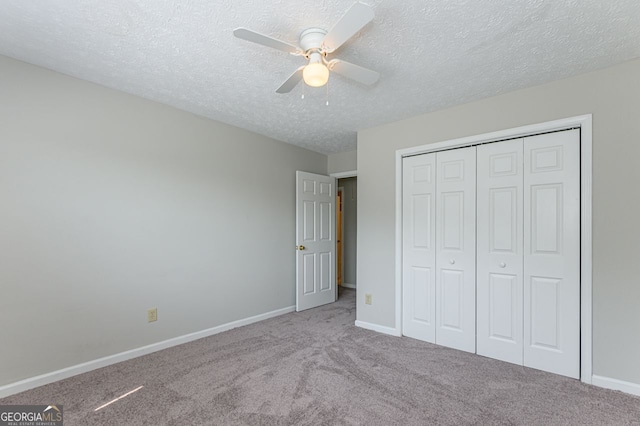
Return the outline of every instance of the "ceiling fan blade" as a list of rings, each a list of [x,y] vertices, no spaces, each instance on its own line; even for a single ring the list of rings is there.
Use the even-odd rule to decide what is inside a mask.
[[[334,59],[329,62],[328,66],[331,71],[356,81],[367,85],[371,85],[377,82],[379,78],[379,73],[375,71],[344,61],[338,59]]]
[[[290,92],[302,79],[305,66],[300,66],[276,91],[276,93],[282,94]]]
[[[328,53],[335,51],[345,42],[372,20],[374,16],[374,10],[369,6],[360,2],[356,2],[334,26],[326,35],[323,40],[323,44]]]
[[[270,37],[253,31],[245,28],[238,28],[233,31],[233,33],[236,37],[242,39],[259,44],[290,53],[298,53],[299,51],[298,47],[282,41]]]

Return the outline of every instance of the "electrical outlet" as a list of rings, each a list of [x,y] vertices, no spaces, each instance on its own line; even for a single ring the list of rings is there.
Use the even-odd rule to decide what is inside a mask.
[[[372,304],[372,295],[370,294],[365,294],[365,304],[370,305]]]
[[[147,316],[148,322],[152,322],[157,321],[157,308],[152,308],[147,310]]]

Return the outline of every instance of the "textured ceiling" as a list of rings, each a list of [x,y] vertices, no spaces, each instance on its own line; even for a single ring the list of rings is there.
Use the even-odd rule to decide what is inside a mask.
[[[305,59],[234,38],[231,31],[241,26],[296,44],[300,31],[313,26],[329,29],[354,2],[350,0],[244,0],[174,0],[1,0],[0,5],[0,54],[173,106],[319,152],[331,153],[355,149],[357,130],[517,89],[571,76],[640,57],[640,0],[407,0],[403,1],[363,0],[375,9],[375,19],[333,55],[380,72],[380,81],[370,88],[332,74],[328,88],[329,107],[326,88],[312,89],[300,84],[290,94],[278,95],[274,91]]]

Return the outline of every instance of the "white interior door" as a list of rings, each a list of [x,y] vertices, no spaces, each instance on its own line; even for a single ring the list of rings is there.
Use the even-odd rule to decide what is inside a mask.
[[[523,139],[513,140],[482,145],[477,148],[477,353],[489,357],[523,365],[523,175]]]
[[[435,237],[436,153],[420,155],[403,159],[403,302],[403,314],[402,329],[403,335],[435,343],[435,321],[436,317],[435,306]]]
[[[524,340],[524,365],[579,379],[580,365],[580,193],[579,130],[570,130],[525,138],[524,143]]]
[[[476,351],[476,268],[475,264],[476,256],[475,250],[476,242],[475,234],[476,212],[476,147],[469,147],[436,153],[436,207],[436,344],[471,352]]]
[[[336,301],[337,297],[335,263],[335,178],[305,172],[297,171],[296,176],[296,290],[296,310],[300,311]]]

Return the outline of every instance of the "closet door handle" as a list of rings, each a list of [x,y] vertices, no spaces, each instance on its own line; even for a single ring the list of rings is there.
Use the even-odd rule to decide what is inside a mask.
[[[454,263],[455,265],[455,260],[454,259],[450,259],[449,263],[453,265]]]
[[[505,262],[501,262],[499,265],[500,268],[504,268],[506,267],[506,263]]]

